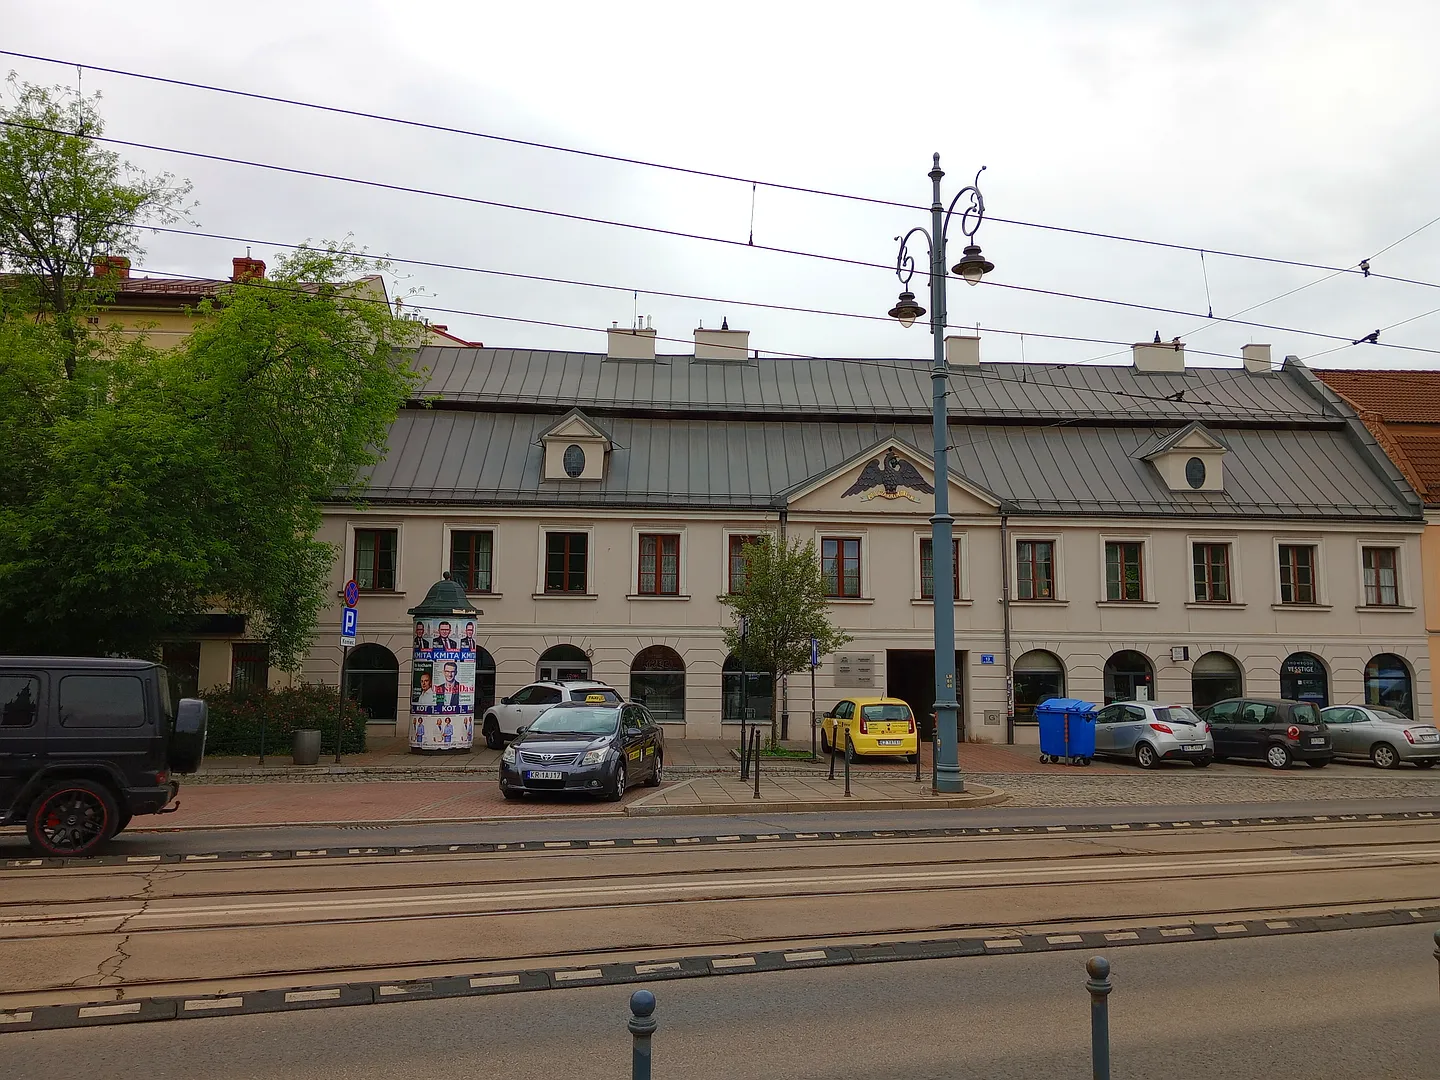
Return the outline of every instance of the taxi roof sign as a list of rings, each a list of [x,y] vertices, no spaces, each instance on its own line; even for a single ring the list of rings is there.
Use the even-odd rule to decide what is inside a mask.
[[[604,694],[590,694],[586,696],[585,701],[588,704],[596,703],[601,704],[605,703],[607,699]]]

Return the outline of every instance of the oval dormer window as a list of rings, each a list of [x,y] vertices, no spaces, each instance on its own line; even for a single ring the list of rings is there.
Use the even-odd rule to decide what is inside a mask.
[[[1198,457],[1191,457],[1187,462],[1185,468],[1185,474],[1187,482],[1192,489],[1199,489],[1204,486],[1206,479],[1206,467],[1204,461]],[[567,470],[569,460],[567,450]]]
[[[567,475],[572,478],[579,478],[584,471],[586,462],[585,452],[582,447],[576,444],[570,444],[563,453],[563,466]],[[1203,477],[1203,465],[1202,467],[1202,479]]]

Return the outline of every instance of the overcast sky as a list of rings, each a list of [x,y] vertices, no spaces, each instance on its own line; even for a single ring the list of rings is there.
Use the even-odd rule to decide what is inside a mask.
[[[941,152],[946,200],[980,168],[988,213],[1005,218],[1349,267],[1440,215],[1439,5],[1423,0],[1111,0],[897,5],[736,0],[723,4],[298,3],[100,5],[69,0],[0,0],[4,48],[734,175],[928,205],[931,153]],[[748,328],[758,349],[835,356],[929,356],[924,327],[746,308],[737,300],[883,315],[899,291],[893,272],[132,150],[131,161],[193,180],[199,229],[260,240],[254,254],[271,258],[274,243],[351,236],[377,254],[639,288],[638,308],[664,336],[688,340],[696,325]],[[85,72],[84,90],[101,90],[110,136],[736,240],[749,238],[751,186]],[[1320,270],[1169,251],[988,221],[977,236],[1001,283],[1226,316],[1328,276]],[[1181,336],[1192,348],[1235,356],[1250,341],[1327,366],[1440,367],[1440,355],[1361,345],[1340,350],[1324,338],[1143,311],[952,281],[950,323],[1031,334],[984,333],[984,359],[1096,363],[1116,347],[1032,336],[1050,334],[1131,341]],[[755,243],[893,266],[896,236],[929,214],[761,188],[753,203]],[[424,305],[593,327],[630,324],[637,305],[628,292],[521,282],[477,273],[400,266],[399,290],[422,289]],[[1343,275],[1254,310],[1246,319],[1355,338],[1440,307],[1440,289]],[[604,350],[604,334],[430,312],[456,334],[500,347]],[[238,245],[195,237],[149,237],[144,265],[160,273],[226,277]],[[1373,260],[1374,271],[1440,283],[1440,223]],[[1440,350],[1440,313],[1382,332],[1381,341]],[[33,82],[75,84],[76,69],[0,56],[0,67]],[[718,298],[712,301],[646,297],[646,288]]]

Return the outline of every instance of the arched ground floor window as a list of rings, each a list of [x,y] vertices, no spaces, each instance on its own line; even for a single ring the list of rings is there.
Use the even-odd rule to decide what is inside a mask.
[[[632,661],[630,680],[630,697],[644,705],[658,723],[683,723],[685,715],[685,663],[676,651],[666,646],[656,645],[641,649]]]

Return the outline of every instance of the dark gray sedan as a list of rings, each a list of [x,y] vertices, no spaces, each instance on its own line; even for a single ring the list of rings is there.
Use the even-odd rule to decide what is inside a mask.
[[[499,778],[502,794],[511,800],[527,793],[586,792],[620,800],[629,786],[642,781],[653,787],[661,783],[664,750],[663,733],[643,706],[635,703],[612,703],[600,692],[583,701],[567,701],[554,705],[524,728],[502,753]]]
[[[1403,762],[1410,762],[1421,768],[1432,768],[1440,758],[1440,729],[1431,724],[1412,720],[1396,710],[1382,706],[1332,706],[1321,710],[1322,719],[1328,728],[1335,757],[1368,758],[1379,768],[1393,769]]]

